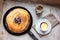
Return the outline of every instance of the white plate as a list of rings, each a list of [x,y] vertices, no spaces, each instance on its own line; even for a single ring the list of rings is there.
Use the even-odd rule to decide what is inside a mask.
[[[42,35],[44,35],[48,34],[51,30],[52,26],[51,28],[51,24],[49,20],[47,19],[39,19],[37,23],[36,22],[36,27],[35,28],[38,33]],[[42,22],[46,22],[48,25],[48,30],[46,32],[42,32],[40,29],[40,25]]]

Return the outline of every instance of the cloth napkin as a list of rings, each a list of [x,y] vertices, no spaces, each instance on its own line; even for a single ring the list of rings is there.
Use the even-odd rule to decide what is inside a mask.
[[[45,17],[42,17],[48,19],[51,23],[53,29],[57,24],[58,26],[59,22],[57,18],[52,14],[48,14],[50,15],[46,15]]]

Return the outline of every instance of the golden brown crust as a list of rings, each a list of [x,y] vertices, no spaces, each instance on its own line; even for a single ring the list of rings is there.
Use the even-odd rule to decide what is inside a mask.
[[[6,18],[6,22],[8,26],[7,26],[10,31],[11,29],[11,31],[16,33],[20,33],[26,30],[27,30],[28,27],[30,23],[30,15],[29,14],[26,10],[18,8],[16,9],[15,9],[8,14]],[[18,24],[14,22],[14,18],[17,18],[15,17],[20,17],[21,18],[21,22],[22,23]]]

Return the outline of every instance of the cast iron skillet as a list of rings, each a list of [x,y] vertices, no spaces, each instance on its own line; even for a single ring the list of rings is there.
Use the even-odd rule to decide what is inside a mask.
[[[4,27],[8,33],[13,34],[11,35],[16,35],[17,36],[22,35],[26,33],[28,33],[34,40],[38,40],[30,30],[32,26],[33,21],[31,13],[25,8],[20,6],[16,6],[11,8],[4,14],[3,19],[3,23]],[[6,17],[9,13],[11,11],[17,8],[20,8],[25,10],[29,13],[30,17],[30,24],[27,30],[21,33],[14,33],[9,30],[6,25]]]

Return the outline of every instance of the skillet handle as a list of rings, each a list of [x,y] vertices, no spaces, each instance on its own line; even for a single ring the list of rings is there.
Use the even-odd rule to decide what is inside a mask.
[[[38,40],[34,34],[30,31],[28,31],[28,33],[34,40]]]

